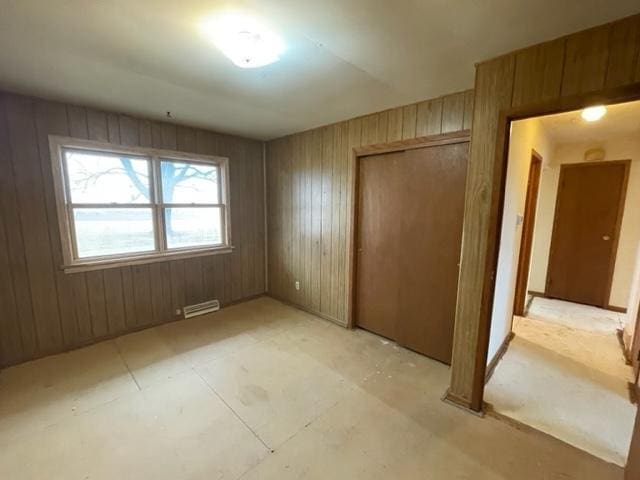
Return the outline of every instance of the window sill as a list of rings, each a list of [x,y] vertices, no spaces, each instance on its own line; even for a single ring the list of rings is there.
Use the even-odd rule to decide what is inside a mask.
[[[234,246],[221,246],[202,249],[184,250],[168,253],[156,253],[134,256],[82,261],[75,262],[71,264],[60,266],[65,273],[77,273],[89,271],[147,264],[207,256],[232,253]]]

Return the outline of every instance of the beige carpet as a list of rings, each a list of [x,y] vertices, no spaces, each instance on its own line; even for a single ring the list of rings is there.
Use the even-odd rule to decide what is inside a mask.
[[[507,352],[497,367],[486,388],[485,399],[499,413],[531,426],[606,460],[621,465],[625,465],[636,410],[629,400],[627,384],[632,378],[632,370],[625,363],[615,332],[617,313],[550,300],[536,304],[540,299],[534,299],[533,309],[538,319],[516,317],[514,321],[514,338]],[[548,315],[551,310],[551,321],[539,320],[541,312]]]

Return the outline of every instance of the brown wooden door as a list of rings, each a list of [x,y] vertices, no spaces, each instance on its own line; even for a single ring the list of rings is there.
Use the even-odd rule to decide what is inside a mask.
[[[468,142],[414,149],[403,152],[365,157],[360,160],[359,177],[359,202],[357,239],[356,320],[359,326],[395,340],[404,346],[446,363],[450,363],[452,346],[463,217],[465,181],[468,155]]]
[[[402,212],[397,196],[402,187],[399,173],[404,152],[399,152],[362,158],[360,162],[358,184],[359,185],[357,247],[356,303],[355,308],[356,322],[360,327],[391,339],[396,339],[397,284],[399,283],[399,266],[395,252],[401,243],[401,233],[397,227],[397,221]]]
[[[514,314],[520,316],[524,315],[526,301],[528,280],[530,268],[530,264],[537,203],[539,189],[542,159],[535,152],[532,156],[529,172],[521,241],[518,265],[515,296],[514,303]]]
[[[627,161],[562,165],[558,190],[547,278],[546,296],[575,302],[603,307],[608,306],[608,302],[626,190],[629,165]]]

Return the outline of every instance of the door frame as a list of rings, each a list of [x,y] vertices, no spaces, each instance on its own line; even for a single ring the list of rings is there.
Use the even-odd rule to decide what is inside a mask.
[[[630,347],[628,351],[634,373],[637,394],[640,398],[640,307],[634,320],[635,324],[633,337],[630,340]]]
[[[497,126],[495,139],[496,151],[494,162],[494,174],[488,181],[489,193],[492,197],[489,216],[486,228],[487,241],[486,248],[485,268],[482,273],[481,292],[481,303],[478,315],[478,333],[474,355],[474,366],[471,380],[472,388],[469,401],[462,399],[448,392],[446,398],[451,402],[473,412],[482,412],[485,406],[483,401],[488,352],[497,266],[500,244],[501,227],[504,208],[504,198],[506,182],[506,168],[508,164],[509,134],[511,122],[524,119],[578,110],[594,105],[609,105],[640,100],[640,82],[628,86],[612,88],[590,93],[561,97],[550,101],[529,105],[501,109],[495,121]]]
[[[355,315],[357,298],[357,255],[355,255],[355,247],[358,236],[358,212],[360,208],[359,200],[360,192],[359,178],[360,162],[363,157],[423,148],[462,143],[470,143],[471,133],[469,129],[461,131],[398,141],[394,142],[355,147],[351,153],[352,198],[350,216],[350,222],[351,230],[347,250],[348,283],[347,288],[348,299],[347,322],[347,328],[352,329],[356,327]]]
[[[541,177],[543,158],[535,149],[532,149],[531,156],[531,161],[529,169],[525,206],[517,270],[513,314],[522,316],[526,310],[525,299],[526,301],[528,281],[530,270],[530,262],[532,254],[532,246],[534,238],[535,219],[537,211],[537,207]],[[534,169],[538,169],[538,176],[535,185],[531,183]]]
[[[557,217],[560,204],[560,192],[564,176],[569,169],[573,169],[584,168],[595,165],[600,166],[606,166],[623,165],[625,169],[622,188],[617,208],[617,213],[614,234],[614,244],[612,250],[612,254],[609,262],[606,281],[606,292],[602,304],[597,306],[607,309],[609,306],[614,273],[622,223],[631,164],[631,160],[613,160],[611,161],[583,162],[560,165],[560,172],[554,212],[553,224],[551,236],[550,250],[545,281],[545,297],[549,297],[550,269],[552,258],[552,254],[557,246],[557,235],[558,222]]]

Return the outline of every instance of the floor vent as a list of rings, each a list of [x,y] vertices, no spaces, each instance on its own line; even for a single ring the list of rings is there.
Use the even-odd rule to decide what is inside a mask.
[[[206,302],[189,306],[185,306],[183,310],[185,319],[217,311],[220,309],[220,304],[218,300],[214,300]]]

